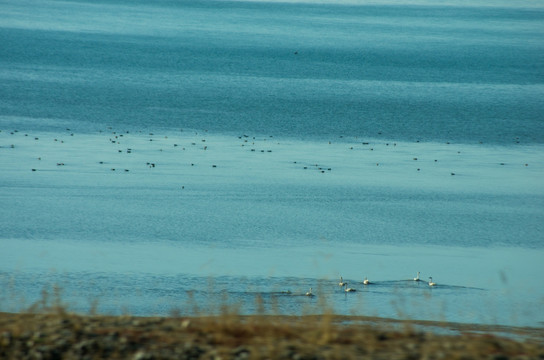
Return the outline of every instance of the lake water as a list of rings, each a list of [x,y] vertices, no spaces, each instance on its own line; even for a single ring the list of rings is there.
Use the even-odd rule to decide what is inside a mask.
[[[544,272],[544,57],[544,2],[380,2],[172,1],[108,1],[0,1],[0,201],[0,311],[22,311],[58,285],[67,306],[75,311],[143,315],[187,314],[217,312],[225,302],[242,313],[262,312],[293,314],[320,313],[331,307],[336,313],[488,324],[543,326],[544,289],[538,282]],[[347,294],[338,285],[340,276],[359,291]],[[426,282],[431,275],[438,285],[430,288]],[[423,282],[412,281],[419,270]],[[316,297],[303,296],[311,288]],[[361,284],[366,276],[373,284]]]

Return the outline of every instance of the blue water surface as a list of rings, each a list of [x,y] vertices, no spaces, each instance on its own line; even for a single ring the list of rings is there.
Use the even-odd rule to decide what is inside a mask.
[[[51,294],[57,286],[67,307],[75,311],[151,315],[217,313],[224,302],[244,313],[320,314],[330,308],[337,313],[432,320],[541,326],[544,291],[533,281],[543,269],[544,204],[544,120],[544,2],[437,2],[217,1],[0,1],[0,286],[0,311],[23,311],[39,301],[45,288]],[[346,295],[337,284],[342,275],[358,292]],[[418,270],[425,282],[412,281]],[[431,275],[439,286],[426,285]],[[303,296],[311,287],[315,297]],[[375,283],[364,287],[364,277]]]

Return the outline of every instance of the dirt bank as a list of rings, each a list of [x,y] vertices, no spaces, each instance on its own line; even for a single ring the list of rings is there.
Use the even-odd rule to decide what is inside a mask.
[[[100,359],[104,358],[155,359],[496,359],[544,359],[544,329],[518,328],[485,328],[481,326],[405,322],[383,319],[337,316],[246,316],[228,315],[213,317],[175,317],[85,316],[61,313],[55,314],[18,314],[0,313],[0,359]],[[441,335],[434,331],[429,331],[431,326],[442,329],[449,335]],[[490,335],[491,331],[501,332],[502,336]]]

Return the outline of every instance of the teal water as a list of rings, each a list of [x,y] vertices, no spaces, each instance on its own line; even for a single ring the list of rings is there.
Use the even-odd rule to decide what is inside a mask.
[[[191,128],[218,132],[251,133],[302,138],[340,136],[374,136],[380,133],[388,139],[501,143],[542,143],[544,132],[541,115],[544,109],[542,24],[544,12],[539,2],[500,3],[492,7],[488,2],[465,4],[416,3],[403,5],[386,3],[372,5],[226,1],[189,1],[155,2],[119,1],[19,2],[3,1],[0,56],[2,80],[0,110],[7,128],[63,129],[66,121],[83,130],[95,130],[105,124],[133,128]]]
[[[0,218],[0,285],[0,311],[22,311],[40,299],[42,290],[59,286],[70,308],[86,313],[96,304],[99,312],[167,315],[174,310],[192,314],[195,302],[200,311],[213,313],[224,300],[248,314],[258,311],[258,297],[263,299],[266,311],[293,314],[322,312],[324,303],[339,313],[436,320],[542,326],[543,289],[533,281],[542,273],[544,176],[543,4],[538,2],[360,3],[245,1],[81,1],[31,1],[0,1]],[[360,291],[345,295],[337,285],[340,275]],[[436,288],[411,280],[418,271],[440,284]],[[316,298],[302,296],[311,286]],[[363,286],[363,278],[368,276],[375,284]]]

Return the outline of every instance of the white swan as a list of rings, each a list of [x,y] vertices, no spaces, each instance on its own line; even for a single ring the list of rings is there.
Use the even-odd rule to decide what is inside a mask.
[[[340,281],[338,285],[341,287],[342,287],[347,283],[344,282],[342,277],[340,277]]]
[[[366,276],[363,282],[364,285],[366,285],[370,284],[370,282],[367,278]]]
[[[429,286],[436,286],[436,282],[435,284],[432,280],[432,277],[429,277],[430,281],[428,283]]]
[[[345,290],[343,291],[348,292],[354,292],[357,290],[353,288],[348,288],[347,285],[348,287],[348,283],[344,283]]]
[[[417,275],[418,276],[413,279],[415,281],[421,281],[420,278],[420,273],[418,270]]]
[[[312,288],[310,288],[309,292],[306,292],[305,296],[310,296],[311,297],[315,295],[312,293]]]

